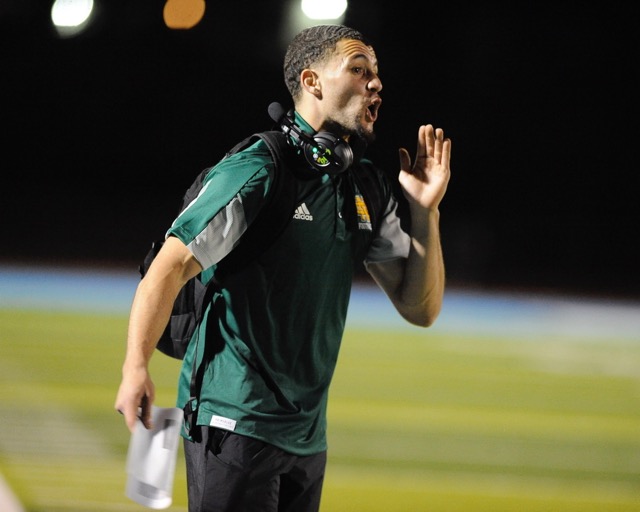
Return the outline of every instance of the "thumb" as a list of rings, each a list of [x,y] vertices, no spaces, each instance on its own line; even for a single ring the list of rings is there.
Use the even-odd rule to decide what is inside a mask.
[[[152,404],[152,400],[146,395],[144,395],[141,401],[140,408],[140,419],[147,430],[153,428],[151,417]]]
[[[400,169],[406,171],[406,172],[410,172],[411,164],[411,160],[410,156],[408,152],[405,148],[399,148]]]

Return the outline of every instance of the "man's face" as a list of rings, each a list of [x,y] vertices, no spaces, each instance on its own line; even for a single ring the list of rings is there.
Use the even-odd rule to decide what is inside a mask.
[[[379,94],[383,86],[378,76],[377,60],[373,49],[360,41],[348,39],[338,42],[335,53],[321,65],[313,68],[318,76],[318,82],[322,96],[321,104],[325,120],[324,127],[338,134],[357,134],[369,141],[373,140],[374,126],[381,101]]]

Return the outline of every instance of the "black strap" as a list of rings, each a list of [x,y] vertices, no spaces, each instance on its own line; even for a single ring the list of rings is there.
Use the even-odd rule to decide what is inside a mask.
[[[262,138],[269,149],[275,164],[272,181],[266,201],[257,217],[248,228],[241,238],[238,246],[217,265],[216,272],[216,281],[219,285],[225,277],[240,270],[262,253],[281,235],[291,219],[296,206],[296,181],[291,172],[289,159],[293,152],[286,140],[286,136],[281,131],[267,131],[261,133],[257,133],[249,137],[249,143],[257,138]],[[245,141],[239,144],[244,145]]]

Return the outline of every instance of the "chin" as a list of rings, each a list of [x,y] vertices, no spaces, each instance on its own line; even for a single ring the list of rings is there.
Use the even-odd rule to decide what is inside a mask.
[[[365,128],[361,126],[358,130],[357,129],[356,135],[363,140],[368,144],[369,144],[373,143],[376,137],[376,135],[372,127],[369,129]]]

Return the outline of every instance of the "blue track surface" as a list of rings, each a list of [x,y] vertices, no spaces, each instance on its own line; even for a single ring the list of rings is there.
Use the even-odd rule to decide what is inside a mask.
[[[446,294],[442,312],[435,325],[425,332],[515,336],[519,339],[531,339],[543,336],[573,336],[581,340],[592,338],[612,337],[640,341],[640,302],[604,301],[567,297],[518,294],[497,294],[451,289]],[[0,266],[0,308],[34,308],[55,311],[81,311],[103,313],[127,313],[139,278],[136,272],[109,271],[92,268],[65,269],[33,267]],[[379,329],[419,329],[408,324],[397,314],[384,294],[375,286],[357,285],[353,291],[347,327],[369,327]]]

